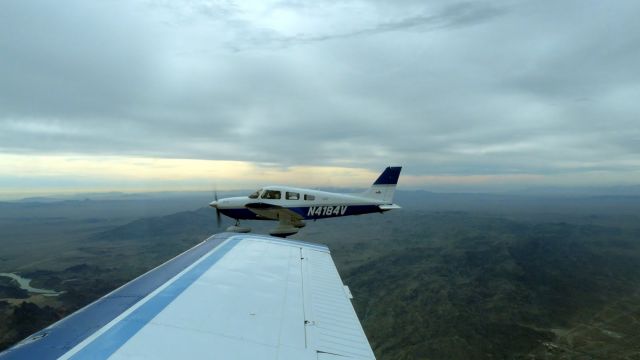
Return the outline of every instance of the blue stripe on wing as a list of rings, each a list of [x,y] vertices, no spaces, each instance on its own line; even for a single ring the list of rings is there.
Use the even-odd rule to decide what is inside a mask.
[[[241,240],[238,238],[232,238],[227,242],[218,247],[203,260],[183,274],[176,280],[156,294],[146,302],[99,336],[78,352],[73,355],[70,359],[105,359],[110,356],[147,324],[205,272],[218,261],[237,244]]]
[[[206,241],[134,280],[60,321],[36,333],[4,352],[0,353],[0,360],[17,359],[55,359],[61,356],[155,290],[223,242],[229,237],[236,234],[225,233],[210,237]]]

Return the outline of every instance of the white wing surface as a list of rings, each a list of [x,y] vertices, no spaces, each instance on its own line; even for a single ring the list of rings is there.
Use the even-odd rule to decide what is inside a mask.
[[[374,359],[373,353],[352,306],[349,292],[345,288],[326,246],[251,234],[220,234],[211,237],[199,245],[109,294],[67,318],[33,335],[0,355],[0,359],[27,358],[102,359]]]

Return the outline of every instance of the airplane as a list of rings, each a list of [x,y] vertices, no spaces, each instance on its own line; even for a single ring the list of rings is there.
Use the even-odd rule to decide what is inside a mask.
[[[351,303],[352,293],[343,283],[332,259],[329,249],[324,245],[262,235],[226,232],[214,235],[192,248],[126,284],[61,320],[33,334],[0,354],[0,360],[29,359],[116,359],[215,359],[334,360],[375,360],[374,354]]]
[[[234,232],[217,234],[59,321],[33,334],[0,354],[0,360],[29,359],[177,359],[183,358],[336,360],[345,359],[375,360],[374,354],[351,303],[353,297],[349,289],[342,281],[327,246],[282,238],[283,233],[275,231],[278,237]],[[400,172],[400,167],[388,167],[370,188],[362,194],[351,195],[285,187],[267,187],[245,198],[222,199],[211,204],[221,213],[240,219],[279,219],[281,228],[300,226],[303,219],[318,219],[387,211],[400,207],[391,202]],[[268,198],[279,192],[284,199]],[[297,199],[293,199],[291,193],[297,193]]]
[[[235,225],[229,227],[226,231],[241,233],[251,232],[250,228],[240,226],[240,220],[270,220],[279,221],[279,225],[270,231],[270,236],[285,237],[297,233],[299,229],[306,225],[304,220],[314,220],[371,213],[380,213],[401,208],[392,201],[402,167],[387,167],[367,191],[356,194],[346,194],[283,186],[269,186],[262,188],[247,196],[218,199],[216,193],[215,198],[209,205],[216,209],[216,216],[219,225],[221,214],[237,220]]]

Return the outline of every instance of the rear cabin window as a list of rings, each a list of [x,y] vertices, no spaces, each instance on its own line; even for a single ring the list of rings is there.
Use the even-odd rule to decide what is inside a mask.
[[[265,190],[261,198],[266,199],[281,199],[281,192],[276,190]]]
[[[313,195],[309,195],[305,194],[304,196],[304,200],[308,200],[310,201],[315,200],[315,196]]]
[[[295,192],[286,192],[286,199],[289,200],[299,200],[300,196],[300,194]]]

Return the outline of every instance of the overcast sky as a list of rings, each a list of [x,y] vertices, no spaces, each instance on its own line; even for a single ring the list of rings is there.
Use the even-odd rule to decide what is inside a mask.
[[[491,188],[497,186],[599,185],[640,184],[640,2],[634,1],[313,1],[11,1],[0,2],[0,185],[3,193],[51,190],[197,189],[215,184],[222,188],[249,188],[266,181],[309,186],[366,186],[386,165],[404,165],[401,185],[410,188]]]

